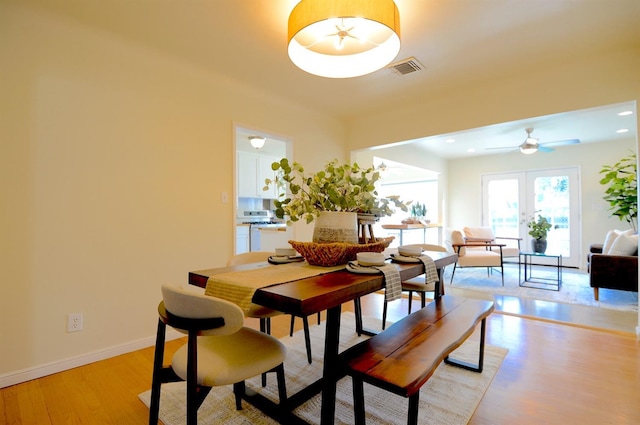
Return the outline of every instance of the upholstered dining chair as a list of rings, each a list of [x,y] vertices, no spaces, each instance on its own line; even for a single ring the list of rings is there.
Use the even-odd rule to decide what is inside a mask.
[[[163,298],[158,307],[159,318],[157,330],[150,405],[149,424],[158,424],[161,386],[165,382],[186,381],[187,417],[187,425],[197,425],[197,411],[213,386],[232,385],[237,409],[242,409],[241,399],[245,392],[245,380],[267,372],[276,372],[280,403],[285,402],[287,397],[283,363],[286,356],[286,347],[277,339],[264,333],[244,326],[244,313],[236,304],[217,298],[185,290],[176,286],[163,285],[161,289]],[[166,325],[188,335],[188,342],[174,353],[170,366],[163,367]]]
[[[412,311],[413,292],[420,294],[421,306],[423,309],[426,305],[426,292],[435,292],[435,283],[426,284],[424,274],[401,282],[402,290],[404,292],[408,292],[408,316]],[[423,250],[428,251],[447,252],[447,248],[441,245],[427,244],[410,244],[405,246],[414,246],[421,247]],[[383,308],[382,325],[383,331],[386,327],[387,307],[387,302],[385,297]],[[440,279],[443,275],[443,269],[440,273]]]
[[[467,242],[460,231],[454,230],[451,234],[451,244],[454,251],[459,256],[453,268],[450,284],[452,284],[455,272],[458,268],[467,267],[486,267],[489,276],[493,268],[500,268],[502,283],[504,287],[504,271],[502,250],[505,245],[492,242],[483,242],[480,244],[476,241]]]

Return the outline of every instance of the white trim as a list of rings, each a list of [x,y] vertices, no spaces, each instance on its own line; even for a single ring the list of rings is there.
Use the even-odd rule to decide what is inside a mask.
[[[124,344],[110,347],[100,350],[69,358],[45,364],[8,373],[0,376],[0,388],[3,388],[63,371],[113,357],[149,347],[155,345],[155,336],[151,336]],[[167,331],[166,338],[167,341],[186,336],[172,329]]]

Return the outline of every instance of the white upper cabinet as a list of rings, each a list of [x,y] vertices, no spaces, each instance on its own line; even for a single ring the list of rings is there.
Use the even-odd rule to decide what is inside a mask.
[[[277,192],[274,187],[267,191],[262,191],[265,184],[265,178],[274,179],[275,173],[271,168],[271,164],[279,160],[278,158],[240,151],[237,154],[237,169],[238,197],[249,198],[254,198],[277,199]]]

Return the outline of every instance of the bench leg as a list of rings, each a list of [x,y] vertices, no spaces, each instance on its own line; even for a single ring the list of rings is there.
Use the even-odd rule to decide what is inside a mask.
[[[419,398],[420,392],[419,390],[409,397],[409,405],[407,421],[407,425],[417,425],[418,421],[418,416]]]
[[[476,372],[481,373],[483,369],[484,352],[485,340],[486,318],[481,320],[481,330],[479,352],[479,358],[477,366],[469,363],[451,359],[447,356],[444,361],[447,364],[458,367],[468,370]]]
[[[354,415],[355,425],[366,425],[364,399],[363,380],[352,375],[353,394],[354,400]]]

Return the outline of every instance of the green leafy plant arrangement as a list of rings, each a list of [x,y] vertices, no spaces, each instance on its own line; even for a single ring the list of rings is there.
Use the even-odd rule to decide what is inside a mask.
[[[532,229],[527,233],[535,239],[540,240],[546,240],[548,231],[552,228],[551,223],[543,216],[538,214],[537,218],[536,220],[535,215],[532,218],[527,224],[528,228]]]
[[[420,202],[416,202],[411,205],[411,216],[414,217],[422,217],[426,216],[426,214],[427,210],[426,205],[420,203]]]
[[[605,165],[599,172],[605,176],[600,180],[600,184],[607,185],[603,199],[609,203],[612,216],[616,216],[622,221],[627,221],[634,230],[637,228],[637,215],[638,211],[637,202],[637,167],[636,154],[633,153],[613,165]]]
[[[274,162],[271,167],[276,173],[275,179],[265,179],[264,191],[269,190],[271,185],[275,185],[280,194],[278,199],[274,201],[276,209],[274,214],[279,218],[287,218],[289,224],[303,219],[310,224],[323,211],[333,211],[367,213],[380,217],[393,214],[390,203],[407,213],[410,202],[406,204],[399,200],[399,196],[379,197],[374,184],[381,178],[380,173],[373,168],[361,168],[357,163],[349,164],[343,164],[335,160],[328,162],[322,170],[312,174],[305,173],[304,168],[297,162],[290,163],[287,158],[283,158],[278,162]]]

